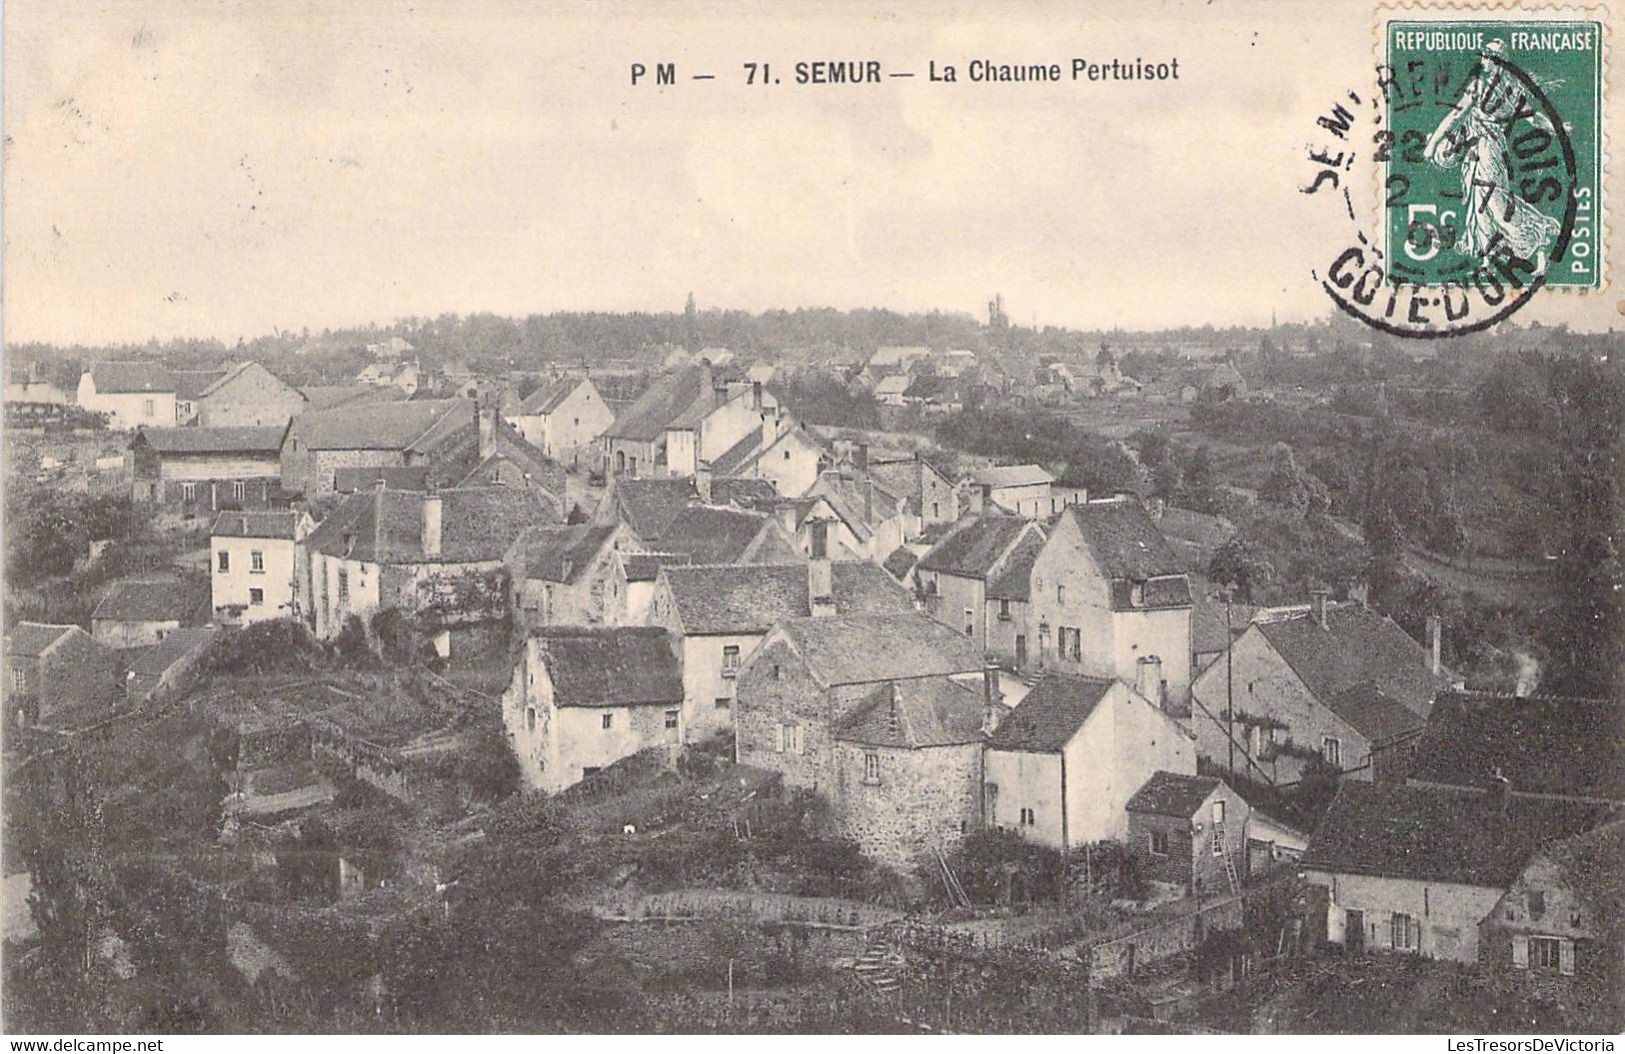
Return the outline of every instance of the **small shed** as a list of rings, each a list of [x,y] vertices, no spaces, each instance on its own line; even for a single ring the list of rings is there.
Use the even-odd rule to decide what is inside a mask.
[[[1158,771],[1127,801],[1130,852],[1142,875],[1151,880],[1179,885],[1186,890],[1235,891],[1245,873],[1247,840],[1251,813],[1249,804],[1219,778]]]

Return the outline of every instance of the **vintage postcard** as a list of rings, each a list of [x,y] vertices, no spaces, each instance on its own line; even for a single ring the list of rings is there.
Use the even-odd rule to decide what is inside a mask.
[[[295,5],[226,0],[9,1],[3,35],[3,642],[0,646],[0,1025],[17,1050],[187,1051],[220,1037],[472,1036],[483,1047],[614,1034],[1124,1037],[1389,1036],[1409,1050],[1611,1051],[1625,1024],[1625,296],[1618,257],[1619,3],[1223,0],[810,3],[373,0]]]

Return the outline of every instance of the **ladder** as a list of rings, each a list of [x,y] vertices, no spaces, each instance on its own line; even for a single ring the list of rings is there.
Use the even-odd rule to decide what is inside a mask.
[[[1218,849],[1231,890],[1233,894],[1239,893],[1239,879],[1234,861],[1228,847],[1225,826],[1223,820],[1217,820],[1212,825],[1212,836]]]
[[[942,876],[951,901],[957,906],[967,908],[972,907],[972,902],[940,847],[934,847],[934,854],[940,867]]]

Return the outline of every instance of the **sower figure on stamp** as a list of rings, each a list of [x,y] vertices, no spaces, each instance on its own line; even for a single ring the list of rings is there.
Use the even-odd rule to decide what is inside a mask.
[[[1456,247],[1465,254],[1481,258],[1487,256],[1498,237],[1514,255],[1534,262],[1536,275],[1544,272],[1547,265],[1546,248],[1561,228],[1561,223],[1513,193],[1508,166],[1508,143],[1503,123],[1493,113],[1504,105],[1517,106],[1515,82],[1491,72],[1503,48],[1501,40],[1490,40],[1482,47],[1479,64],[1458,100],[1430,136],[1423,154],[1439,167],[1459,166],[1463,196],[1463,229]],[[1539,123],[1545,119],[1536,113],[1530,118]]]

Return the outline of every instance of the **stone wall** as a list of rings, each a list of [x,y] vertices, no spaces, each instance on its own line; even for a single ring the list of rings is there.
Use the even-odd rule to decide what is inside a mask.
[[[949,850],[981,825],[982,747],[976,743],[919,749],[868,746],[840,741],[835,746],[836,770],[832,797],[836,824],[841,834],[856,841],[865,854],[899,870],[908,870],[925,861],[933,849]],[[879,779],[866,779],[866,757],[872,753],[879,759]]]

